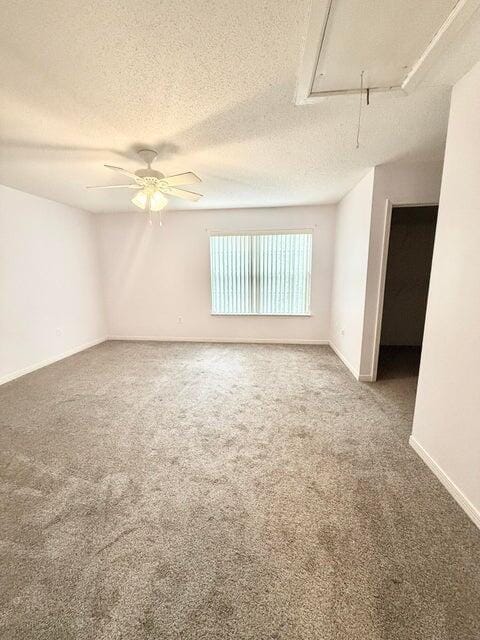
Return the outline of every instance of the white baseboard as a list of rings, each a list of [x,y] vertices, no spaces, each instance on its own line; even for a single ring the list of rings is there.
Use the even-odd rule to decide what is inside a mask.
[[[338,347],[331,341],[329,341],[329,345],[331,348],[347,368],[358,381],[363,382],[373,382],[373,377],[368,374],[360,374],[358,370],[352,365],[342,353]]]
[[[103,337],[68,350],[62,353],[29,366],[6,375],[0,378],[0,385],[4,384],[34,371],[54,363],[77,353],[104,342],[107,338]]]
[[[338,347],[330,340],[329,345],[334,352],[342,362],[357,380],[359,380],[359,374],[358,370],[354,367],[342,353]]]
[[[371,382],[375,381],[373,376],[370,374],[359,374],[357,379],[361,382]]]
[[[197,337],[141,336],[120,335],[112,335],[105,338],[108,340],[137,341],[179,342],[214,343],[234,343],[247,344],[251,343],[256,344],[287,344],[310,345],[328,345],[330,341],[326,340],[287,339],[253,338],[223,338],[217,337],[213,338]]]
[[[470,518],[477,527],[480,528],[480,512],[470,501],[437,463],[418,442],[412,434],[409,439],[410,445],[443,485],[460,506]]]

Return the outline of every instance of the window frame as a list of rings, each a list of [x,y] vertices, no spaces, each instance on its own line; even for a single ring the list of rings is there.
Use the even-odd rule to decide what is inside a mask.
[[[313,317],[312,308],[312,300],[313,260],[314,228],[308,227],[309,228],[269,229],[245,229],[232,231],[232,230],[208,230],[209,256],[209,283],[210,305],[210,316],[219,317],[255,317],[278,318],[308,318]],[[252,313],[230,313],[214,312],[212,309],[212,280],[211,257],[211,247],[210,238],[213,236],[231,236],[235,237],[240,236],[288,235],[297,235],[300,234],[305,235],[307,234],[311,235],[311,248],[309,277],[309,285],[310,289],[309,296],[309,311],[306,313],[260,313],[256,312]]]

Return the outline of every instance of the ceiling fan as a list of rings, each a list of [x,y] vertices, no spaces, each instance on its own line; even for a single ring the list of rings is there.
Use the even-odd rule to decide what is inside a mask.
[[[135,182],[127,184],[98,186],[88,186],[87,189],[109,189],[124,188],[138,190],[131,200],[134,205],[150,213],[162,210],[168,203],[167,195],[191,201],[198,201],[203,195],[176,187],[186,185],[202,181],[194,172],[188,172],[171,176],[167,176],[151,168],[152,163],[158,155],[156,151],[151,149],[138,150],[139,157],[147,164],[147,168],[138,170],[133,173],[120,167],[109,165],[104,166],[125,175]]]

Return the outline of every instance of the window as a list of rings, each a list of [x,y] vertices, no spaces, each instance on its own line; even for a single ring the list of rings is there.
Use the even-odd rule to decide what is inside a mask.
[[[312,245],[312,231],[296,231],[291,232],[220,235],[210,235],[212,314],[279,315],[310,315],[310,293]]]

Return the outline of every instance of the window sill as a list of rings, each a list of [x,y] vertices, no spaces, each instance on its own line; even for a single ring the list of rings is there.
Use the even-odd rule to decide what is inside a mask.
[[[230,317],[265,317],[270,318],[274,317],[281,318],[296,318],[301,317],[306,318],[313,317],[313,314],[310,313],[306,314],[278,314],[270,313],[272,314],[264,313],[217,313],[211,312],[210,314],[211,316]]]

